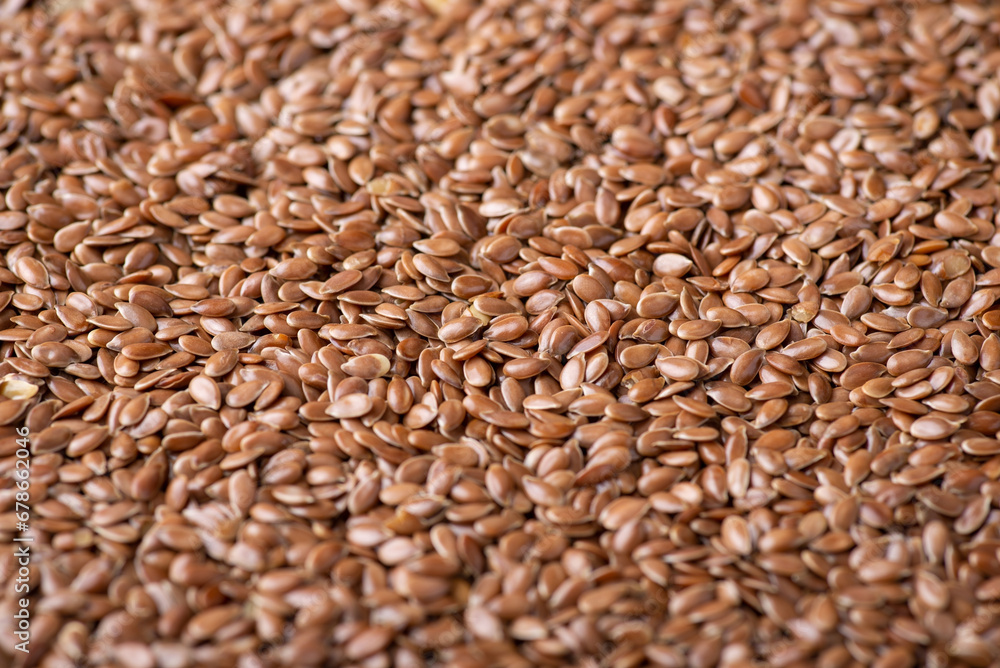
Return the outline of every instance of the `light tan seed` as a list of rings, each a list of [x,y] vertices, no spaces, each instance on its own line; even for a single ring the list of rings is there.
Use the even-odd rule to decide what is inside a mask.
[[[383,355],[377,354],[369,354],[352,358],[346,362],[341,366],[341,370],[350,376],[361,378],[369,380],[381,377],[387,374],[391,367],[389,359]]]

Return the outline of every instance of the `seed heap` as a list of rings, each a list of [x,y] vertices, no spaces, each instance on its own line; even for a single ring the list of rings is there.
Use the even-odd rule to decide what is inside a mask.
[[[663,666],[989,666],[1000,661],[1000,252],[993,243],[1000,186],[1000,10],[972,2],[746,0],[718,5],[683,1],[398,1],[69,2],[38,7],[12,0],[0,4],[0,306],[0,454],[2,458],[0,652],[13,648],[16,426],[31,429],[32,666],[135,668]]]

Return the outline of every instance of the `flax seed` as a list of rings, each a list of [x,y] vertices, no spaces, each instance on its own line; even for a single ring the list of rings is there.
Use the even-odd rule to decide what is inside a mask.
[[[777,13],[758,2],[716,7],[593,2],[559,8],[519,1],[494,11],[462,0],[214,7],[199,0],[162,12],[9,2],[1,26],[5,125],[0,127],[2,327],[0,331],[0,448],[12,469],[20,425],[31,430],[31,497],[38,553],[32,661],[40,665],[514,665],[971,665],[996,662],[993,604],[1000,598],[995,549],[1000,380],[1000,253],[993,245],[998,86],[991,76],[996,11],[986,3],[785,3]],[[0,522],[3,545],[12,545],[13,523]]]

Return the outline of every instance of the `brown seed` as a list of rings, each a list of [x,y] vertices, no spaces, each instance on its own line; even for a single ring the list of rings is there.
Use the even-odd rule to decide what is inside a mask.
[[[818,337],[810,337],[788,345],[783,348],[781,352],[785,355],[798,361],[812,360],[817,358],[824,354],[828,348],[827,342]]]
[[[216,351],[235,350],[239,350],[248,347],[256,341],[256,337],[248,333],[238,332],[225,332],[215,336],[212,340],[212,346]]]
[[[711,335],[721,327],[721,323],[707,320],[693,320],[680,324],[677,329],[677,336],[682,339],[687,340],[698,340],[703,339]]]
[[[979,356],[979,351],[968,335],[960,330],[954,330],[951,342],[952,351],[957,361],[963,364],[972,364],[976,362]]]
[[[171,351],[170,347],[164,344],[156,343],[135,343],[126,346],[121,350],[121,354],[130,359],[139,361],[153,359],[163,356]]]
[[[683,357],[662,357],[657,359],[657,367],[664,375],[673,380],[678,381],[686,381],[695,379],[700,375],[701,371],[700,367],[696,361]]]
[[[348,658],[353,661],[364,659],[385,649],[393,639],[393,632],[391,628],[373,626],[365,629],[355,635],[345,646],[345,653]]]
[[[734,383],[738,385],[745,386],[749,385],[756,376],[763,364],[764,360],[764,351],[759,349],[754,349],[741,354],[733,363],[730,369],[730,375]]]
[[[317,265],[306,258],[299,257],[285,260],[274,267],[270,273],[275,277],[286,280],[303,280],[313,275],[317,269]]]
[[[756,340],[757,346],[765,350],[770,350],[779,346],[787,337],[790,331],[791,322],[787,320],[783,320],[764,327],[757,335]]]
[[[210,377],[220,377],[230,372],[234,368],[238,361],[238,356],[235,350],[225,350],[213,354],[206,360],[205,369],[205,374]]]
[[[438,330],[438,338],[447,343],[453,343],[466,338],[482,327],[482,322],[478,319],[474,317],[461,317],[449,322]]]
[[[200,375],[191,380],[188,390],[192,399],[202,405],[212,409],[217,410],[221,407],[221,393],[216,382],[207,376]]]
[[[339,399],[326,411],[332,416],[339,419],[348,418],[355,418],[364,416],[373,408],[374,404],[371,398],[363,394],[349,394]]]
[[[255,380],[239,384],[230,390],[225,399],[226,405],[236,408],[240,408],[249,405],[258,399],[267,386],[267,382],[263,380]]]
[[[682,255],[674,253],[664,253],[656,258],[653,264],[653,271],[657,276],[678,277],[684,276],[693,266],[693,262]]]
[[[720,535],[724,545],[734,553],[746,556],[752,553],[753,547],[750,530],[746,520],[737,516],[729,516],[722,522],[721,533]]]

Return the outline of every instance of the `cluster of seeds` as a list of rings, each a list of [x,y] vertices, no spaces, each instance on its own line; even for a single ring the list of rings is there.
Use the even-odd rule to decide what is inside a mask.
[[[486,0],[67,1],[43,5],[0,2],[0,485],[0,663],[45,668],[355,668],[710,667],[998,666],[1000,651],[1000,247],[996,226],[1000,195],[1000,10],[995,3],[879,0]],[[31,654],[14,653],[15,431],[31,430]]]

